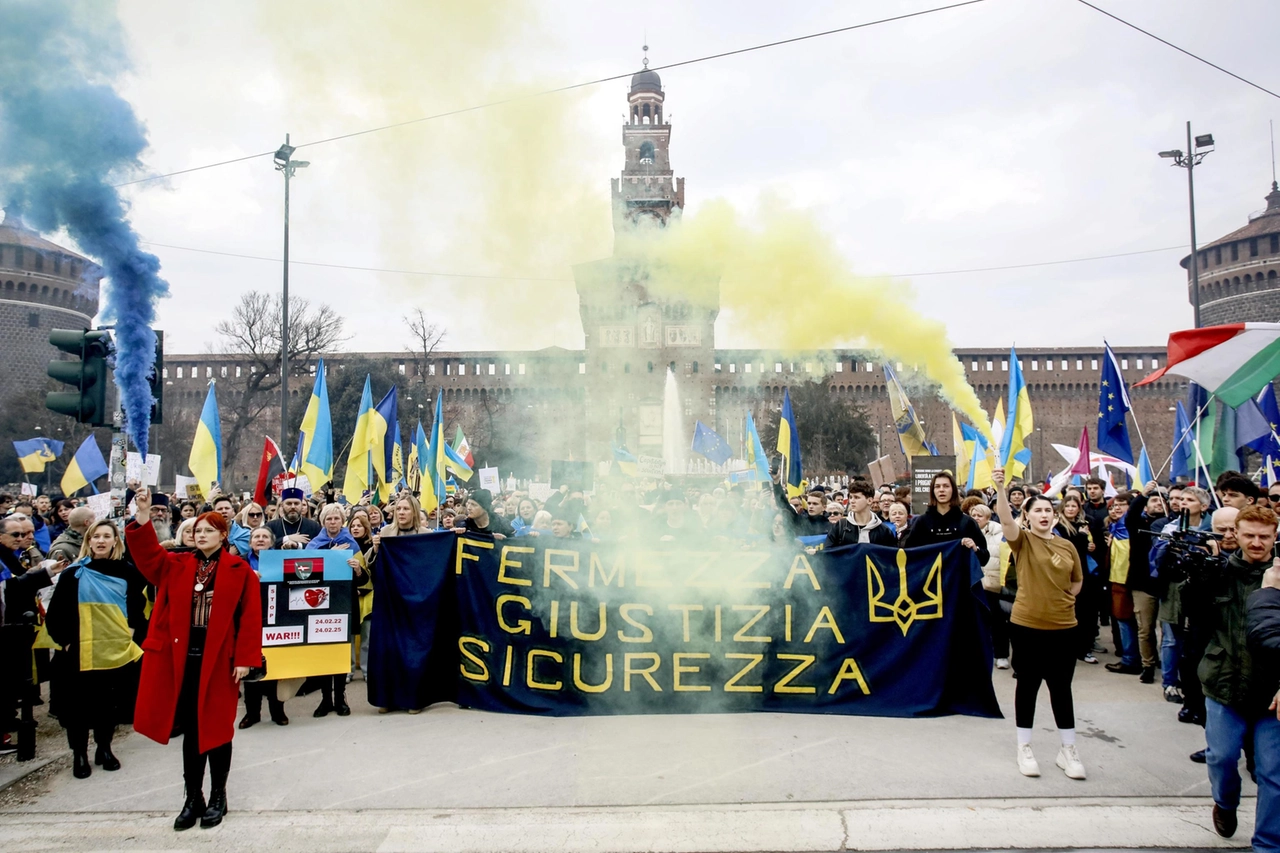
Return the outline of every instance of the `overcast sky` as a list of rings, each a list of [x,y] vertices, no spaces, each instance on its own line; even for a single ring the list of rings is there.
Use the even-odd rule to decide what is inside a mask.
[[[1272,176],[1267,120],[1280,115],[1280,102],[1070,0],[988,0],[974,6],[662,72],[675,173],[686,178],[687,213],[719,197],[749,214],[775,196],[813,212],[860,274],[909,276],[893,287],[926,314],[944,321],[956,346],[1152,344],[1192,322],[1180,260],[1188,241],[1186,174],[1155,155],[1160,149],[1185,147],[1185,120],[1216,137],[1217,149],[1195,174],[1201,244],[1242,226],[1261,207]],[[310,140],[636,69],[645,37],[656,65],[927,8],[928,0],[787,4],[768,2],[512,3],[459,14],[430,3],[296,4],[187,4],[126,0],[120,5],[135,69],[120,87],[151,132],[147,166],[159,174],[276,148],[286,132]],[[352,266],[569,279],[569,264],[608,254],[608,182],[623,166],[619,133],[628,83],[618,81],[516,107],[432,121],[298,151],[311,165],[293,182],[292,258]],[[158,310],[170,352],[200,352],[213,344],[212,326],[245,290],[279,288],[280,263],[195,253],[166,245],[275,258],[281,254],[282,180],[265,158],[128,188],[134,225],[160,259],[174,294]],[[400,350],[409,340],[398,317],[411,306],[425,306],[448,332],[445,348],[472,349],[583,344],[572,284],[377,273],[294,265],[293,292],[335,305],[348,318],[351,349]],[[1280,5],[1270,0],[1098,0],[1098,4],[1265,87],[1280,89],[1274,57]],[[923,276],[926,272],[1033,263],[1177,247],[1125,258],[994,272]],[[768,344],[747,338],[722,316],[716,338],[725,347]],[[531,300],[545,308],[537,323],[503,307]]]

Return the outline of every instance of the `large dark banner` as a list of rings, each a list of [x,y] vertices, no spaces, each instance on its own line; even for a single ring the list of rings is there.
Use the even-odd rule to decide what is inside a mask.
[[[980,589],[981,572],[971,553],[957,544],[909,550],[857,545],[810,554],[795,549],[706,551],[668,547],[660,549],[545,538],[495,540],[444,533],[384,540],[376,567],[369,698],[378,705],[407,708],[444,700],[487,710],[556,715],[773,711],[901,716],[952,714],[1000,716],[991,683],[991,647]]]

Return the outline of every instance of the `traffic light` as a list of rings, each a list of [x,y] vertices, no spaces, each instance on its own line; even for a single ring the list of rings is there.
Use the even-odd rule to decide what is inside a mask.
[[[149,379],[151,394],[154,400],[152,407],[150,424],[163,424],[163,411],[162,406],[164,382],[163,377],[163,347],[164,331],[155,330],[156,340],[153,371]]]
[[[112,417],[107,405],[107,359],[114,349],[108,331],[60,330],[54,329],[49,336],[49,344],[76,357],[72,360],[50,361],[47,372],[49,376],[76,389],[72,391],[49,392],[46,397],[46,407],[52,411],[75,418],[79,422],[97,426],[111,426]]]

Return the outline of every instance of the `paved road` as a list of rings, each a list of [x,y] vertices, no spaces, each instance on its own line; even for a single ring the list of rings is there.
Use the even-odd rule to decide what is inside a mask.
[[[318,696],[298,697],[287,704],[293,724],[283,729],[267,723],[236,735],[230,801],[234,815],[218,830],[176,836],[167,828],[182,798],[179,749],[129,735],[118,744],[124,770],[75,781],[63,760],[0,794],[0,847],[7,851],[39,849],[202,847],[231,849],[249,841],[286,850],[793,850],[1039,847],[1212,847],[1221,841],[1211,832],[1206,771],[1186,757],[1204,744],[1201,729],[1179,723],[1157,687],[1081,665],[1076,690],[1080,749],[1090,775],[1087,782],[1070,781],[1052,766],[1057,744],[1046,696],[1040,705],[1036,747],[1045,775],[1026,779],[1015,770],[1012,721],[954,717],[928,720],[781,714],[540,718],[480,713],[443,705],[418,715],[377,715],[363,700],[362,683],[352,685],[353,716],[311,719]],[[1013,681],[1005,671],[995,675],[1002,707],[1011,714]],[[1246,845],[1252,822],[1249,799],[1234,843]]]

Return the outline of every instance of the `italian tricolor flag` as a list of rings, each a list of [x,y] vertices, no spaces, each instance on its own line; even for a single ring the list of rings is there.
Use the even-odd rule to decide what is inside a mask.
[[[1243,323],[1208,327],[1177,332],[1170,335],[1168,342],[1168,364],[1135,384],[1139,386],[1154,382],[1168,373],[1188,378],[1228,405],[1237,408],[1255,395],[1280,373],[1280,323]]]

